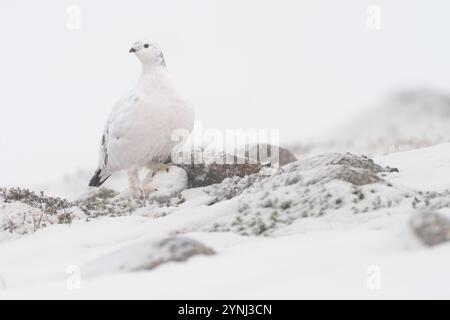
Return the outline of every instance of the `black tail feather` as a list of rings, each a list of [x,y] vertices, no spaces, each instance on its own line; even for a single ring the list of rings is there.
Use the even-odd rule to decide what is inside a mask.
[[[109,175],[105,178],[102,181],[101,176],[101,170],[99,169],[97,169],[94,175],[91,179],[89,183],[89,186],[92,187],[99,187],[111,176]]]

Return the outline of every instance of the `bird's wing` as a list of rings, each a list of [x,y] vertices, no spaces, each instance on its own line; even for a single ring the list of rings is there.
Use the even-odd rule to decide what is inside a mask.
[[[108,155],[107,144],[109,132],[108,127],[107,125],[106,128],[105,128],[101,138],[100,148],[99,153],[100,151],[99,158],[99,169],[106,169],[108,164]]]
[[[101,139],[99,154],[99,163],[98,168],[102,171],[102,175],[107,175],[111,174],[112,169],[108,161],[109,160],[108,149],[108,143],[111,136],[111,125],[115,122],[120,121],[120,119],[126,111],[126,109],[132,108],[135,103],[135,99],[136,93],[133,91],[128,94],[120,99],[114,106],[108,119],[104,130]]]
[[[106,145],[108,131],[106,128],[101,138],[100,151],[99,160],[99,164],[98,168],[95,172],[89,183],[89,186],[93,186],[98,187],[102,185],[108,178],[111,174],[109,169],[108,171],[108,156],[107,143]]]

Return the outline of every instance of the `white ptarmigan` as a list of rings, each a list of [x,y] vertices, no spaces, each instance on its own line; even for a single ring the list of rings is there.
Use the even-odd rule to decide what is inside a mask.
[[[129,52],[135,54],[142,64],[142,73],[135,88],[116,103],[107,121],[101,140],[99,165],[88,186],[100,187],[110,175],[121,170],[127,170],[129,179],[130,189],[133,196],[140,197],[152,191],[151,179],[154,172],[164,167],[164,162],[168,159],[175,147],[179,147],[185,142],[178,140],[180,136],[185,140],[192,129],[194,121],[194,112],[190,103],[180,95],[168,74],[162,52],[158,45],[147,41],[135,42]],[[145,167],[151,170],[141,184],[139,178],[139,170]],[[172,135],[176,130],[180,133],[175,140]]]

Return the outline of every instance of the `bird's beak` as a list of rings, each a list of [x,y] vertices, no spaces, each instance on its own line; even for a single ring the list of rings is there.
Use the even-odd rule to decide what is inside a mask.
[[[129,53],[136,52],[137,51],[133,46],[129,51]]]

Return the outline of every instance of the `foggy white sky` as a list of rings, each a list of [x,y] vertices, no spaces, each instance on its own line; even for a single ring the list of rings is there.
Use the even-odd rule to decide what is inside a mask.
[[[450,2],[446,1],[401,0],[387,1],[342,0],[274,1],[210,1],[163,0],[157,1],[63,1],[1,0],[0,5],[0,33],[2,41],[0,67],[0,185],[26,185],[50,180],[80,168],[96,167],[99,137],[113,103],[136,83],[140,70],[138,60],[127,51],[136,39],[148,38],[159,42],[163,49],[168,67],[178,83],[196,106],[197,116],[205,128],[279,128],[281,142],[304,141],[326,134],[330,128],[340,124],[383,94],[399,87],[428,85],[448,90],[450,83],[450,47],[448,40]],[[381,7],[381,31],[366,29],[366,8],[370,3]],[[66,8],[71,4],[79,5],[81,12],[81,30],[71,30],[66,27]]]

